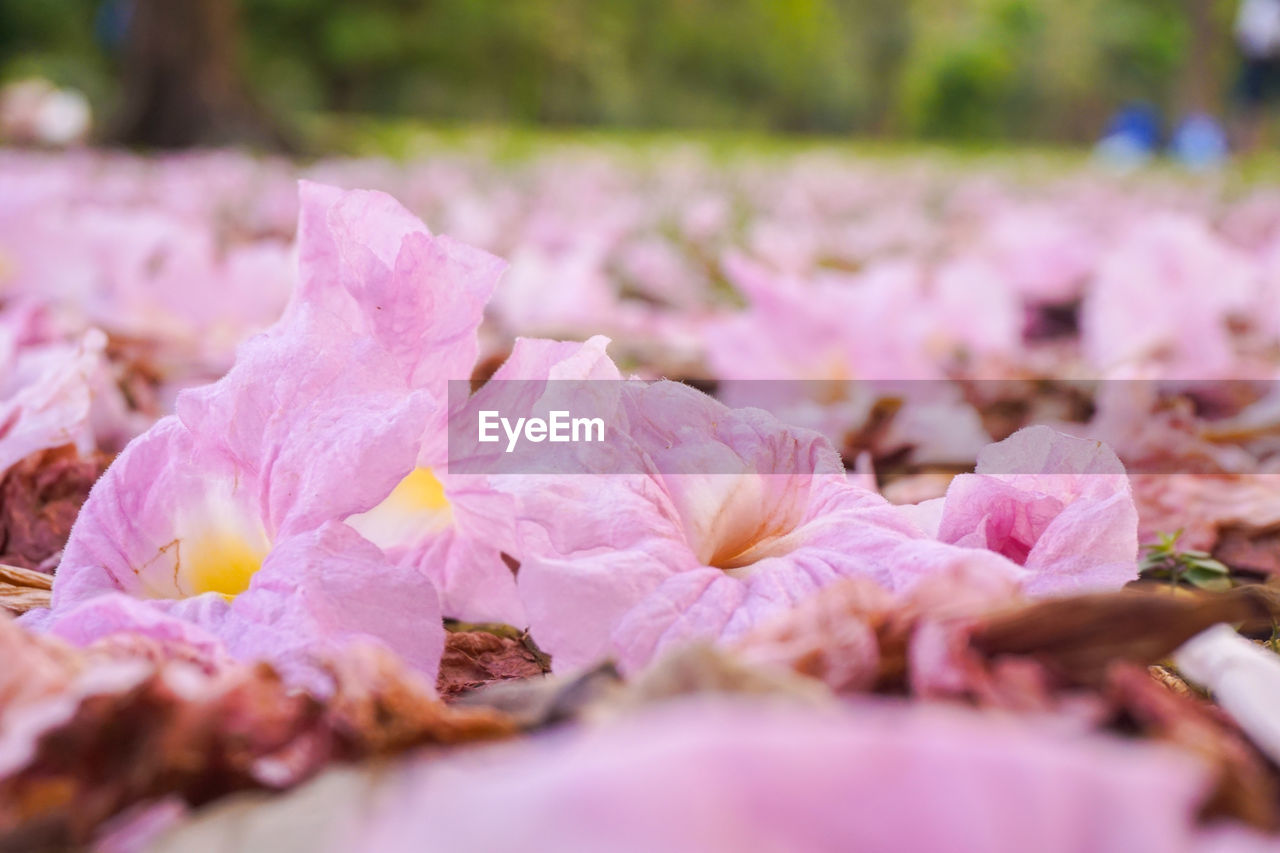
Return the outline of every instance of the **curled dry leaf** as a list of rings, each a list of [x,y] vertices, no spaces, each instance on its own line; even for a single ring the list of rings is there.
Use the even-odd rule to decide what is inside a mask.
[[[0,481],[0,562],[30,569],[47,568],[64,547],[71,527],[94,482],[105,468],[109,460],[102,453],[82,457],[73,445],[33,453],[8,470]]]
[[[500,635],[486,631],[454,631],[447,634],[436,688],[442,697],[448,698],[493,682],[540,677],[550,670],[543,660],[521,637]]]
[[[970,582],[968,601],[960,597],[953,581],[943,579],[896,598],[869,584],[850,582],[831,586],[777,621],[751,634],[739,648],[753,662],[781,665],[823,681],[837,691],[922,692],[931,695],[964,695],[1006,704],[998,698],[1019,685],[1034,694],[1074,687],[1101,688],[1111,665],[1119,661],[1145,666],[1159,662],[1196,634],[1217,623],[1239,623],[1248,629],[1269,628],[1280,614],[1280,590],[1264,585],[1246,585],[1226,592],[1171,594],[1164,588],[1132,588],[1121,592],[1059,597],[1029,602],[995,588],[981,595]]]
[[[430,690],[383,648],[354,646],[326,663],[335,680],[334,696],[324,701],[286,687],[272,668],[228,663],[208,672],[183,660],[136,657],[130,648],[108,646],[76,651],[48,638],[34,638],[6,620],[0,623],[0,638],[9,659],[21,661],[20,671],[0,675],[0,829],[0,849],[53,847],[86,843],[104,822],[134,806],[169,795],[195,806],[238,790],[289,788],[331,763],[393,753],[423,744],[450,744],[505,737],[515,732],[514,723],[494,709],[454,709],[439,703]]]
[[[1222,593],[1171,594],[1165,589],[1131,589],[1113,593],[1049,599],[992,616],[973,627],[969,634],[972,646],[985,656],[1028,655],[1050,666],[1060,676],[1074,684],[1096,684],[1105,679],[1107,668],[1117,660],[1144,665],[1156,663],[1194,636],[1218,623],[1243,623],[1248,629],[1272,625],[1280,615],[1280,590],[1264,585],[1247,585]]]

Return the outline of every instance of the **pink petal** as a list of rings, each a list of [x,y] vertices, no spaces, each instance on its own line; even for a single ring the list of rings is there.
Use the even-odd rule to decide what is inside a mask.
[[[1030,570],[1026,588],[1037,595],[1072,590],[1117,588],[1137,576],[1137,512],[1123,465],[1104,444],[1060,434],[1045,426],[1027,428],[981,452],[976,474],[956,476],[947,492],[937,535],[944,542],[996,551]]]
[[[613,723],[469,755],[420,763],[386,784],[372,818],[356,830],[363,850],[517,849],[534,838],[543,849],[641,851],[768,850],[981,850],[993,853],[1123,853],[1189,850],[1197,836],[1196,815],[1210,785],[1205,766],[1177,750],[1097,735],[1070,735],[1046,726],[946,707],[908,707],[864,700],[838,709],[813,709],[707,699],[675,702]],[[493,819],[494,803],[501,803],[502,820]]]
[[[308,685],[324,684],[315,668],[319,654],[361,639],[381,642],[434,684],[445,639],[435,587],[414,568],[389,562],[380,550],[342,523],[332,523],[277,545],[247,591],[236,597],[218,631],[234,656],[243,660],[267,659],[283,669],[287,677]]]

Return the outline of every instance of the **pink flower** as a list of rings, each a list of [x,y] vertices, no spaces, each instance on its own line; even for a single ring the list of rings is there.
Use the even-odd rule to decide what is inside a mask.
[[[517,591],[515,577],[503,556],[517,553],[514,530],[515,502],[510,494],[496,489],[485,475],[451,472],[444,430],[433,427],[420,455],[418,468],[384,501],[372,510],[347,519],[349,524],[399,562],[417,567],[437,585],[444,615],[469,621],[496,621],[518,626],[526,625],[525,610]],[[468,411],[484,407],[483,401],[498,396],[492,392],[507,382],[518,383],[522,392],[535,392],[549,381],[619,379],[618,371],[604,351],[609,340],[598,336],[582,344],[518,338],[508,359],[475,398],[465,403]]]
[[[986,222],[978,242],[979,250],[1005,278],[1012,287],[1031,302],[1057,304],[1070,302],[1077,297],[1088,275],[1096,264],[1097,241],[1080,223],[1079,218],[1064,214],[1047,205],[1020,204],[1000,207]]]
[[[1135,227],[1106,254],[1087,293],[1081,309],[1081,345],[1087,360],[1100,371],[1159,365],[1167,375],[1183,378],[1211,378],[1241,375],[1233,351],[1228,320],[1233,316],[1247,316],[1258,303],[1258,269],[1241,253],[1225,243],[1195,219],[1169,214],[1150,217]]]
[[[524,610],[502,552],[514,550],[510,498],[492,489],[484,477],[450,474],[447,435],[449,381],[470,379],[478,353],[477,333],[486,304],[504,267],[500,260],[442,237],[430,237],[424,226],[386,194],[339,192],[305,184],[299,241],[301,262],[313,275],[304,278],[287,315],[344,318],[331,334],[357,348],[370,338],[391,355],[407,387],[426,389],[437,404],[425,419],[414,467],[389,489],[375,487],[385,498],[344,517],[348,525],[378,546],[398,566],[419,572],[435,584],[444,616],[472,621],[495,621],[524,625]],[[495,380],[617,378],[617,372],[603,351],[608,340],[598,337],[584,344],[520,339]],[[361,462],[339,476],[349,483],[378,469]],[[383,442],[370,440],[365,451],[376,455]],[[233,412],[222,419],[219,430],[232,428]],[[425,277],[432,287],[404,286]]]
[[[433,678],[443,641],[437,592],[417,566],[392,561],[342,520],[375,508],[417,472],[425,428],[444,423],[443,382],[473,362],[478,315],[502,267],[498,259],[432,235],[388,196],[304,185],[299,236],[300,282],[282,321],[241,348],[235,367],[218,383],[180,395],[177,416],[165,419],[127,448],[95,487],[76,524],[54,583],[53,613],[44,620],[58,632],[63,621],[87,618],[76,606],[115,590],[154,601],[152,605],[212,632],[239,658],[267,657],[288,668],[323,645],[356,637],[376,637]]]
[[[748,309],[722,321],[707,324],[708,360],[717,378],[758,380],[771,379],[824,380],[938,378],[941,373],[927,350],[933,319],[920,311],[923,296],[919,274],[910,264],[884,263],[859,276],[824,273],[809,281],[793,275],[776,274],[739,254],[730,254],[725,261],[725,272],[747,297]]]
[[[1206,765],[1171,747],[1141,743],[960,709],[863,700],[828,709],[699,698],[677,701],[594,727],[547,735],[514,745],[416,763],[381,783],[371,816],[353,826],[351,840],[361,850],[520,849],[531,844],[546,850],[683,851],[863,850],[1118,853],[1190,851],[1200,839],[1196,816],[1212,785]]]
[[[970,552],[932,541],[902,512],[877,495],[847,481],[839,456],[818,433],[785,427],[760,409],[731,409],[683,385],[664,383],[628,386],[621,390],[617,429],[625,433],[630,456],[605,471],[532,478],[518,486],[522,561],[518,581],[533,635],[559,670],[580,666],[612,653],[628,669],[640,666],[669,644],[696,638],[732,640],[833,581],[845,577],[867,577],[893,591],[957,561],[982,564],[988,571],[1017,576],[1019,568],[995,554]]]
[[[561,671],[613,655],[625,670],[635,670],[670,645],[701,638],[730,643],[840,578],[863,578],[893,592],[908,590],[924,578],[959,572],[1038,595],[1079,588],[1114,588],[1135,577],[1137,517],[1122,466],[1105,447],[1036,427],[982,451],[978,474],[958,477],[946,499],[915,507],[896,507],[848,480],[834,450],[816,433],[783,426],[761,410],[731,409],[681,384],[627,385],[621,392],[617,428],[626,434],[630,456],[590,475],[533,477],[518,488],[522,561],[518,581],[534,637]]]
[[[956,476],[943,499],[937,538],[944,542],[994,551],[1029,569],[1025,589],[1032,594],[1039,594],[1115,588],[1137,577],[1138,515],[1124,467],[1111,450],[1100,442],[1070,437],[1043,426],[1030,427],[980,452],[975,474]]]
[[[60,309],[84,325],[93,324],[113,335],[139,339],[155,346],[164,378],[186,384],[222,374],[229,367],[236,344],[276,320],[289,294],[291,252],[282,240],[221,241],[211,221],[153,205],[122,206],[117,202],[70,203],[59,198],[34,205],[19,226],[20,242],[0,248],[13,254],[13,282],[6,288],[9,292],[56,299]]]
[[[137,419],[131,416],[113,379],[105,356],[106,336],[95,328],[84,332],[73,341],[62,342],[46,328],[44,308],[30,303],[0,313],[0,475],[15,463],[36,451],[73,444],[82,454],[112,444],[117,438],[137,428]]]

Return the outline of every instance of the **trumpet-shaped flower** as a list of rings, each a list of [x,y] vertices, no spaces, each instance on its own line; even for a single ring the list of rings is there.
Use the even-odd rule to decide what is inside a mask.
[[[729,408],[683,385],[657,383],[623,388],[617,419],[630,444],[629,473],[603,473],[554,477],[525,485],[518,501],[523,562],[518,579],[534,636],[558,669],[577,667],[612,654],[626,670],[641,666],[666,646],[694,639],[733,640],[840,578],[865,578],[891,591],[910,589],[922,578],[956,570],[1001,579],[1036,594],[1078,587],[1118,586],[1135,574],[1136,516],[1122,468],[1107,449],[1043,429],[1028,430],[983,452],[979,475],[959,479],[942,507],[940,529],[930,520],[937,507],[899,508],[848,480],[833,448],[816,433],[784,426],[760,410]]]
[[[902,512],[874,493],[848,482],[838,455],[818,433],[786,427],[761,410],[729,408],[685,386],[667,383],[626,386],[620,396],[619,429],[625,430],[630,457],[622,474],[614,457],[612,471],[537,478],[521,487],[519,516],[523,561],[518,579],[533,635],[558,669],[580,666],[612,653],[626,669],[642,665],[666,645],[695,638],[734,639],[840,577],[867,577],[892,590],[912,585],[917,578],[956,562],[980,563],[990,571],[1017,577],[1023,570],[997,554],[962,550],[931,540]]]
[[[472,621],[495,621],[525,626],[525,611],[516,588],[516,579],[503,556],[517,551],[513,528],[515,506],[511,494],[494,488],[488,476],[449,471],[449,451],[443,431],[428,434],[416,468],[379,506],[348,519],[348,523],[400,563],[416,566],[436,584],[445,616]],[[582,344],[518,338],[508,359],[491,378],[498,386],[511,381],[534,393],[547,382],[593,379],[619,379],[618,371],[605,352],[608,339],[598,336]],[[482,388],[473,401],[453,400],[456,418],[464,406],[469,412],[495,396]]]
[[[303,185],[299,235],[300,281],[285,315],[272,329],[242,346],[235,366],[220,382],[180,395],[177,416],[165,419],[127,448],[95,487],[75,526],[55,582],[51,624],[76,616],[76,606],[114,590],[143,598],[222,637],[232,653],[291,663],[316,645],[358,635],[379,638],[427,673],[433,673],[443,641],[438,600],[433,583],[414,566],[393,561],[342,521],[373,508],[431,476],[418,470],[424,431],[444,415],[443,396],[433,385],[473,362],[478,315],[502,268],[498,259],[431,234],[388,196]]]
[[[1044,426],[1027,428],[979,453],[976,473],[955,477],[943,500],[938,532],[940,541],[995,551],[1030,570],[1025,588],[1031,595],[1117,587],[1137,577],[1138,515],[1125,469],[1113,452],[1100,442],[1066,436]]]

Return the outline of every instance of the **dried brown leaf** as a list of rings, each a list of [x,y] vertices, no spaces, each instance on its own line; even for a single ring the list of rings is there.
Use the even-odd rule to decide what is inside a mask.
[[[1212,547],[1212,556],[1235,570],[1280,577],[1280,528],[1264,529],[1236,526],[1221,530],[1217,543]]]
[[[391,754],[424,744],[444,745],[507,737],[516,732],[515,722],[497,710],[446,706],[390,653],[378,647],[353,647],[328,662],[335,694],[322,700],[287,687],[270,667],[229,664],[208,671],[163,653],[126,644],[107,644],[78,651],[49,638],[32,636],[6,619],[0,619],[0,652],[20,666],[0,670],[0,724],[14,712],[43,722],[21,742],[31,753],[19,769],[0,780],[0,849],[53,847],[86,843],[104,822],[134,806],[170,795],[195,806],[238,790],[289,788],[333,762]]]
[[[989,658],[1007,655],[1030,656],[1052,668],[1060,676],[1075,684],[1100,684],[1112,662],[1123,661],[1143,665],[1155,664],[1199,632],[1219,623],[1243,623],[1247,626],[1270,625],[1280,614],[1280,592],[1268,586],[1248,585],[1227,592],[1173,594],[1164,589],[1131,589],[1118,592],[1048,599],[987,617],[968,632],[972,648]]]
[[[94,482],[110,461],[100,453],[83,458],[73,445],[34,453],[10,468],[0,480],[0,562],[30,569],[47,568],[64,547],[71,527]]]
[[[520,637],[499,635],[486,631],[454,631],[447,634],[437,685],[440,695],[448,698],[493,682],[529,678],[540,678],[550,669]]]

